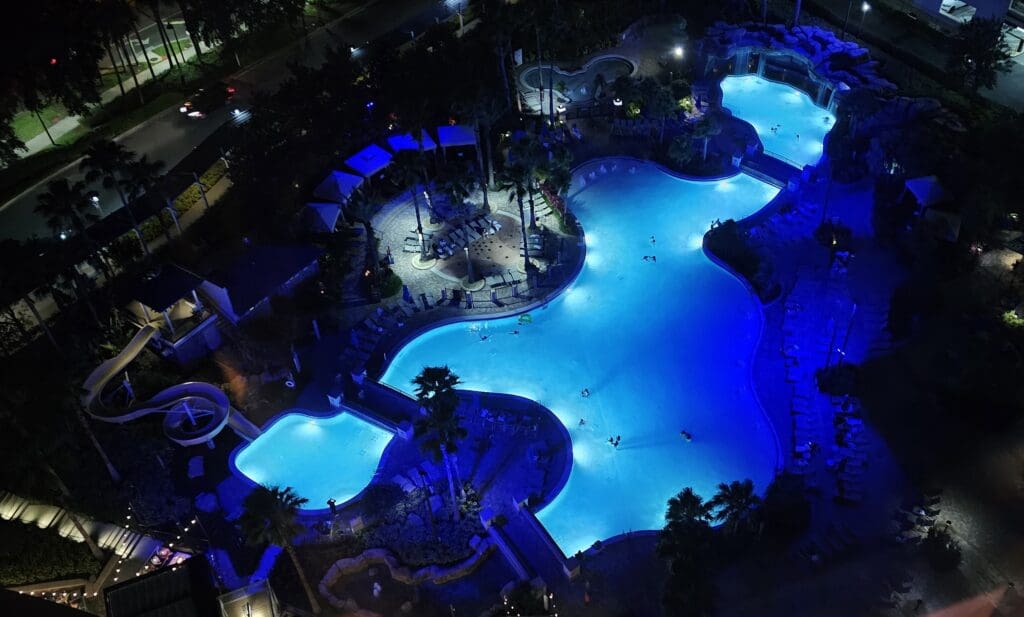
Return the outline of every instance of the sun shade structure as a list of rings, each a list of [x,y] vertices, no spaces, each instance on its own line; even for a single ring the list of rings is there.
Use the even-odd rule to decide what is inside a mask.
[[[381,147],[375,144],[370,144],[345,161],[348,166],[366,178],[370,177],[387,167],[391,163],[392,155]]]
[[[363,177],[340,171],[333,171],[313,190],[313,195],[317,198],[325,201],[337,203],[344,203],[351,195],[364,181]]]
[[[472,146],[477,143],[475,133],[471,126],[463,125],[450,125],[438,127],[437,131],[440,143],[443,148],[463,146]]]
[[[396,153],[405,150],[413,150],[418,151],[422,142],[422,151],[432,151],[437,148],[437,144],[424,128],[421,134],[421,142],[417,142],[410,133],[390,136],[387,140],[389,148]]]
[[[928,176],[909,179],[905,181],[905,186],[906,190],[913,194],[914,198],[922,208],[927,208],[945,202],[949,200],[949,196],[938,180],[936,176]]]
[[[313,231],[331,233],[334,231],[341,212],[341,207],[338,203],[318,202],[311,202],[307,204],[307,216],[309,220],[310,226]]]

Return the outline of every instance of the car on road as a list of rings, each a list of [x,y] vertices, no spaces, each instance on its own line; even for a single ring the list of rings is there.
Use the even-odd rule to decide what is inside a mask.
[[[236,91],[234,87],[220,81],[209,86],[199,89],[185,100],[178,110],[189,118],[203,118],[211,112],[232,99]]]

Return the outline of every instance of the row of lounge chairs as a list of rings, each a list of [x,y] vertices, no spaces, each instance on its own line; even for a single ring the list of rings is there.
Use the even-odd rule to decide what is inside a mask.
[[[356,327],[350,330],[349,343],[346,349],[345,358],[355,368],[354,372],[359,372],[364,368],[367,361],[379,342],[389,331],[404,326],[405,320],[413,314],[412,310],[400,304],[379,307]]]
[[[819,569],[831,561],[854,554],[861,545],[861,536],[845,525],[832,523],[822,532],[802,543],[796,548],[795,553],[798,559],[812,569]]]
[[[544,250],[544,240],[543,235],[539,232],[528,233],[527,240],[527,249],[531,257],[543,254]],[[521,247],[519,252],[522,257],[524,251],[522,247]]]
[[[434,249],[439,258],[445,259],[452,256],[458,250],[483,237],[497,233],[501,227],[501,223],[488,215],[480,215],[455,228],[442,237],[438,238],[434,244]]]
[[[485,284],[492,289],[498,289],[504,287],[517,285],[522,282],[522,275],[511,270],[499,271],[491,275],[485,276]]]

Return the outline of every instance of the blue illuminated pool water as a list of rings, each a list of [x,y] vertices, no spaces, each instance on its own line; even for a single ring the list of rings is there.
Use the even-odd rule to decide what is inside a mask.
[[[409,393],[411,379],[425,365],[448,364],[470,389],[523,395],[550,408],[568,428],[573,442],[573,468],[566,487],[538,516],[566,555],[624,531],[661,528],[667,499],[687,485],[709,497],[719,482],[750,477],[761,490],[770,481],[778,459],[774,435],[751,389],[749,361],[763,322],[757,301],[738,280],[703,256],[702,238],[712,220],[748,217],[775,196],[776,189],[744,175],[716,182],[694,182],[677,179],[648,164],[620,160],[615,171],[600,175],[599,166],[612,167],[610,160],[585,166],[576,175],[570,203],[586,231],[588,258],[576,282],[543,309],[531,312],[533,323],[519,326],[516,318],[455,324],[429,331],[401,349],[381,380]],[[579,178],[597,170],[597,179],[580,188]],[[621,434],[617,450],[606,441]],[[693,442],[683,440],[681,429],[693,434]],[[642,261],[644,255],[656,255],[657,262]],[[590,389],[590,398],[581,397],[583,387]]]
[[[722,81],[723,103],[734,115],[752,124],[757,131],[767,153],[776,155],[800,167],[817,163],[822,154],[824,137],[834,124],[835,118],[831,113],[815,105],[811,98],[797,89],[752,75],[739,76],[729,76]]]
[[[319,418],[300,413],[289,413],[281,417],[256,439],[239,450],[233,459],[236,469],[257,484],[291,486],[299,496],[309,499],[306,509],[327,509],[327,500],[333,497],[340,505],[355,496],[367,486],[375,473],[384,450],[394,434],[347,412],[328,418]]]
[[[777,189],[743,174],[721,181],[694,182],[675,178],[651,164],[622,159],[589,163],[575,172],[569,203],[586,230],[587,258],[579,277],[560,295],[532,314],[532,323],[520,325],[517,317],[455,324],[428,330],[396,353],[381,381],[411,393],[411,379],[426,365],[450,365],[468,389],[523,395],[550,408],[570,431],[574,464],[564,489],[537,515],[566,555],[625,531],[661,528],[667,499],[687,485],[709,498],[719,482],[750,478],[761,492],[773,476],[779,453],[774,433],[752,390],[749,364],[763,322],[758,302],[738,279],[710,261],[701,250],[703,236],[712,220],[740,219],[756,212],[775,196]],[[392,435],[346,412],[329,420],[289,413],[235,456],[237,470],[256,482],[292,486],[317,509],[331,497],[342,503],[367,486]],[[725,104],[760,129],[768,150],[811,164],[820,156],[821,141],[830,126],[822,110],[787,86],[746,76],[724,79]],[[777,124],[801,133],[800,146],[766,129]],[[621,435],[617,450],[606,441]],[[680,435],[681,429],[693,434],[689,443]]]

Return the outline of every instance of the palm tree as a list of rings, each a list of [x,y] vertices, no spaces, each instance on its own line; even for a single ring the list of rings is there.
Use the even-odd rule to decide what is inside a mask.
[[[461,380],[446,366],[440,367],[425,367],[422,371],[412,382],[416,387],[416,396],[426,415],[414,424],[414,433],[418,438],[422,438],[421,448],[445,465],[450,495],[455,518],[459,518],[458,506],[453,475],[453,465],[449,456],[457,450],[459,442],[467,436],[468,432],[461,424],[462,418],[456,412],[458,404],[458,396],[455,387]]]
[[[488,191],[489,187],[494,185],[493,154],[491,147],[490,135],[493,125],[503,116],[507,109],[498,99],[486,91],[481,91],[469,104],[456,106],[456,111],[466,115],[472,119],[476,136],[476,150],[478,165],[480,169],[485,208],[489,208],[489,200]],[[487,154],[485,163],[484,150]]]
[[[380,208],[380,197],[376,192],[372,192],[364,186],[352,193],[349,197],[345,205],[348,216],[362,224],[365,230],[367,251],[366,260],[367,267],[375,274],[379,263],[376,241],[372,225],[372,218]]]
[[[711,515],[712,507],[710,503],[704,501],[702,497],[695,493],[691,487],[686,487],[675,496],[669,499],[667,511],[665,516],[667,524],[688,524],[696,522],[707,522]]]
[[[291,540],[303,531],[304,527],[298,520],[298,511],[308,500],[297,495],[291,487],[267,486],[258,486],[243,499],[244,512],[239,520],[239,526],[248,543],[252,545],[274,544],[283,548],[291,558],[314,614],[319,614],[321,610],[320,604],[309,582]]]
[[[125,166],[124,177],[119,181],[129,201],[133,202],[146,194],[154,194],[164,205],[165,210],[169,213],[180,235],[182,231],[174,205],[162,189],[163,172],[166,164],[162,161],[148,161],[148,155],[144,155]]]
[[[528,180],[525,185],[529,206],[529,230],[536,230],[536,211],[534,197],[535,182],[538,178],[539,170],[550,160],[550,152],[544,148],[535,134],[530,131],[520,136],[512,145],[509,151],[509,157],[514,165],[521,165],[526,169]],[[524,244],[526,239],[524,235]]]
[[[498,186],[500,190],[511,191],[509,202],[517,200],[521,226],[522,246],[524,261],[524,271],[529,272],[531,267],[528,250],[526,216],[524,206],[524,199],[528,194],[533,181],[532,170],[521,162],[517,161],[506,165],[504,169],[498,178]]]
[[[420,244],[420,259],[425,261],[427,257],[427,246],[423,232],[418,195],[420,183],[422,179],[422,159],[416,151],[404,150],[397,153],[394,158],[392,175],[399,186],[410,190],[415,211],[417,236]]]
[[[17,443],[4,444],[4,451],[18,451],[20,456],[12,457],[8,463],[15,468],[8,470],[19,486],[9,487],[15,490],[22,488],[31,494],[43,487],[50,488],[54,502],[63,509],[66,517],[76,529],[96,559],[102,561],[106,556],[71,507],[73,501],[70,490],[54,466],[59,459],[68,455],[70,450],[65,437],[55,436],[52,423],[55,419],[51,416],[41,417],[37,415],[16,413],[15,407],[23,408],[25,401],[15,401],[9,398],[9,394],[4,393],[0,402],[0,416],[5,426],[13,428],[5,437]],[[34,423],[31,429],[25,425],[26,421]]]
[[[694,127],[694,137],[703,140],[702,153],[702,160],[706,162],[709,142],[711,137],[719,135],[723,129],[723,123],[719,112],[709,112],[704,114]]]
[[[716,495],[707,503],[711,508],[717,510],[714,515],[714,520],[723,521],[730,527],[733,532],[737,531],[741,523],[748,522],[751,515],[761,503],[761,499],[756,495],[752,480],[746,479],[742,481],[734,481],[730,483],[720,483]]]
[[[457,161],[453,161],[445,166],[438,180],[437,189],[449,199],[452,206],[461,206],[469,197],[476,186],[476,178],[471,169],[470,164]]]
[[[85,186],[84,182],[79,181],[72,184],[67,178],[61,178],[48,182],[47,191],[39,195],[33,211],[46,219],[47,225],[56,236],[65,232],[70,228],[74,228],[80,235],[87,236],[87,226],[99,218],[92,210],[85,192]]]
[[[42,261],[38,258],[42,251],[36,242],[30,241],[24,244],[10,239],[0,240],[0,289],[3,293],[3,303],[7,308],[8,314],[20,324],[12,306],[20,299],[30,311],[38,326],[58,353],[62,351],[45,319],[40,314],[31,295],[32,290],[37,284],[42,271]]]
[[[108,140],[103,140],[95,143],[86,150],[85,156],[79,165],[79,169],[86,172],[86,181],[90,183],[100,180],[105,189],[116,189],[122,205],[127,211],[132,222],[132,226],[145,254],[150,255],[149,248],[139,227],[138,222],[122,189],[120,181],[124,176],[129,165],[136,157],[121,144]]]

